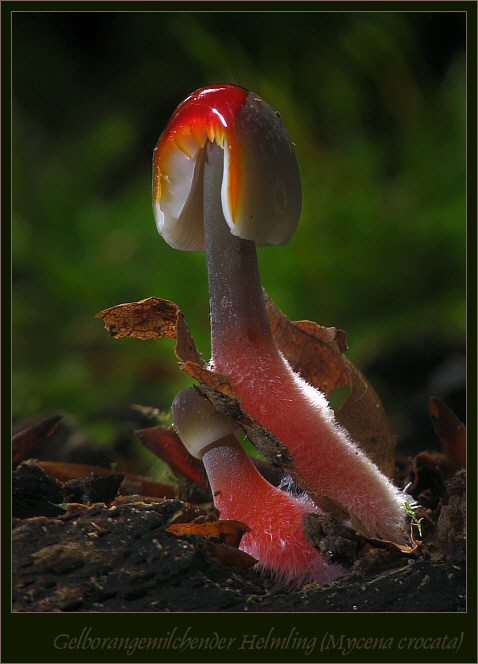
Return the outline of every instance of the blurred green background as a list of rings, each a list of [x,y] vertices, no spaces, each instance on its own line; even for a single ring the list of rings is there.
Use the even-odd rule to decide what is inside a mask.
[[[194,89],[219,81],[239,84],[256,92],[277,109],[296,147],[303,184],[303,210],[298,230],[289,245],[259,250],[262,283],[276,304],[292,319],[308,319],[348,331],[349,357],[365,372],[380,395],[402,443],[428,436],[426,402],[432,388],[464,417],[465,261],[465,13],[319,12],[90,12],[14,13],[13,22],[13,415],[17,428],[48,414],[62,412],[83,441],[101,446],[107,457],[113,448],[137,451],[132,429],[142,423],[127,410],[132,403],[167,410],[177,390],[191,382],[178,369],[171,341],[110,340],[96,313],[110,306],[155,295],[176,301],[184,313],[200,351],[208,358],[208,300],[204,255],[174,251],[157,235],[150,206],[151,152],[176,105]],[[413,426],[414,415],[427,431]]]

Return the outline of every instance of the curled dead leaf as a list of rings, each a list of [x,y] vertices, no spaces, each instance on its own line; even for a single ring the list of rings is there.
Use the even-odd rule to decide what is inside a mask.
[[[435,431],[440,441],[445,457],[446,470],[451,474],[463,468],[466,468],[466,430],[464,425],[448,406],[442,400],[437,397],[431,397],[429,404],[429,411]]]
[[[258,561],[254,557],[238,548],[240,544],[243,534],[250,531],[250,527],[241,522],[232,520],[221,520],[209,522],[176,523],[169,526],[166,530],[179,537],[187,535],[200,535],[206,537],[204,544],[204,552],[209,555],[218,559],[222,564],[245,568],[253,567]]]
[[[347,349],[346,342],[346,332],[333,328],[327,328],[310,321],[302,321],[292,322],[283,314],[264,291],[264,297],[270,326],[277,344],[287,359],[292,368],[301,375],[312,385],[328,396],[336,386],[351,385],[351,378],[349,374],[349,369],[343,362],[342,353]]]
[[[63,417],[60,415],[55,415],[46,418],[23,430],[12,437],[12,466],[15,467],[30,456],[33,449],[51,435],[57,427],[59,422]]]
[[[411,474],[413,480],[406,491],[421,504],[424,504],[433,509],[442,501],[446,499],[447,492],[445,482],[437,458],[426,452],[421,452],[415,456],[412,463],[413,469]]]
[[[176,304],[170,301],[155,297],[151,297],[137,302],[120,304],[100,312],[96,317],[103,319],[109,334],[114,338],[133,337],[144,339],[159,338],[165,336],[172,338],[176,338],[176,322],[179,310]]]
[[[194,340],[181,312],[175,303],[155,297],[150,297],[138,302],[120,304],[98,313],[96,317],[103,319],[108,333],[115,338],[128,337],[133,337],[145,340],[156,338],[167,337],[176,339],[175,353],[179,361],[180,368],[198,382],[206,384],[226,394],[234,394],[227,377],[210,370],[195,346]]]
[[[250,568],[256,564],[258,560],[243,550],[229,546],[220,542],[216,542],[208,539],[204,544],[204,551],[209,555],[218,559],[222,564],[237,567],[244,569]]]
[[[242,538],[245,533],[250,532],[250,527],[240,521],[232,520],[219,520],[215,521],[211,521],[184,523],[176,523],[169,526],[166,530],[178,536],[183,535],[195,534],[207,537],[215,537],[220,541],[230,546],[238,547]]]
[[[341,408],[335,413],[337,421],[347,430],[353,439],[386,476],[393,477],[395,448],[390,424],[379,398],[370,384],[361,373],[343,354],[347,348],[345,332],[334,328],[327,328],[310,321],[291,322],[272,302],[268,296],[264,294],[269,320],[276,342],[292,367],[296,371],[308,382],[328,395],[337,387],[347,385],[350,389],[350,393]]]
[[[202,462],[191,455],[184,446],[176,432],[172,427],[154,427],[146,429],[138,430],[135,433],[137,437],[144,446],[168,464],[171,468],[202,487],[208,489],[209,485],[206,473]]]
[[[336,419],[349,433],[353,439],[386,476],[393,479],[395,464],[395,446],[391,426],[378,396],[370,384],[363,375],[347,358],[343,357],[344,364],[348,367],[351,379],[351,391],[341,408],[335,412]]]

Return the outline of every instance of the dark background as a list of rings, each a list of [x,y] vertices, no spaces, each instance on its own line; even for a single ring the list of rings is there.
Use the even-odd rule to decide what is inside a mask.
[[[258,93],[278,111],[296,147],[303,182],[303,212],[297,232],[288,245],[259,250],[262,283],[276,304],[292,319],[308,319],[348,331],[349,356],[370,379],[383,401],[402,450],[427,448],[435,444],[427,412],[429,395],[441,396],[464,420],[466,231],[465,227],[465,46],[466,14],[457,12],[114,12],[14,12],[13,17],[13,417],[17,429],[50,413],[62,412],[78,446],[100,446],[107,460],[122,450],[139,458],[144,469],[156,473],[151,455],[141,450],[131,431],[139,424],[129,405],[155,406],[166,413],[177,390],[191,382],[177,368],[172,341],[111,340],[95,314],[109,306],[154,295],[175,301],[184,313],[199,348],[208,358],[208,302],[204,255],[171,250],[157,234],[150,206],[151,152],[176,105],[195,88],[218,82],[237,83]]]

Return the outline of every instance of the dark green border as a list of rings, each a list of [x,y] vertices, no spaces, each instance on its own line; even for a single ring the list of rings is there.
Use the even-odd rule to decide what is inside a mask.
[[[476,662],[477,615],[476,610],[476,474],[470,473],[468,492],[470,535],[468,546],[468,612],[464,614],[206,614],[10,614],[10,550],[9,544],[10,486],[10,450],[3,444],[3,527],[2,567],[3,577],[2,600],[2,662],[195,662],[370,662]],[[476,468],[476,338],[477,215],[476,204],[476,32],[477,10],[476,2],[255,2],[66,2],[25,2],[8,0],[1,3],[2,25],[3,148],[2,209],[2,306],[4,317],[2,348],[4,373],[2,380],[4,440],[9,439],[10,378],[5,368],[10,366],[10,338],[7,324],[10,300],[10,215],[9,177],[10,165],[10,109],[7,101],[10,97],[10,16],[13,11],[307,11],[466,11],[468,15],[468,376],[468,419],[469,467]],[[216,631],[220,637],[237,638],[229,650],[138,650],[133,654],[83,648],[85,637],[161,637],[175,630],[174,638],[184,637],[189,627],[188,636],[213,636]],[[257,635],[257,639],[265,638],[273,627],[275,636],[287,637],[293,628],[312,645],[311,639],[317,638],[314,650],[307,656],[303,650],[276,651],[256,649],[239,649],[243,635]],[[399,649],[400,640],[414,638],[460,638],[463,633],[460,650]],[[321,651],[321,640],[328,634],[338,646],[341,634],[348,637],[381,639],[376,649],[366,649],[366,640],[360,642],[363,647],[346,654],[338,647]],[[59,635],[68,634],[70,639],[79,639],[83,632],[83,642],[68,641],[73,648],[55,649],[54,640]],[[333,644],[327,636],[325,643]]]
[[[1,550],[2,594],[2,614],[8,618],[4,626],[5,631],[9,630],[8,621],[10,614],[10,605],[11,571],[11,518],[11,355],[11,222],[11,151],[10,147],[11,125],[11,57],[10,12],[1,7],[2,32],[1,37],[1,73],[2,95],[1,120],[2,149],[1,160],[1,257],[1,311],[2,315],[1,338],[1,354],[2,378],[0,394],[2,411],[1,424],[1,460],[2,464],[1,501],[2,515],[1,524],[2,546]],[[0,661],[4,661],[3,655],[0,654]]]
[[[4,629],[4,641],[13,629],[14,635],[9,647],[4,643],[4,662],[187,662],[369,662],[475,662],[476,626],[463,614],[432,615],[428,618],[419,614],[402,615],[382,614],[294,614],[110,614],[106,615],[92,614],[68,615],[20,614],[10,617],[8,632]],[[113,650],[100,650],[99,645],[104,638],[129,637],[139,643],[140,638],[166,637],[172,632],[172,643],[179,648],[188,638],[213,637],[216,632],[226,645],[229,639],[234,639],[231,648],[200,650],[190,648],[162,650],[136,650],[133,655]],[[307,655],[304,649],[275,650],[248,647],[256,634],[256,644],[264,643],[271,629],[274,637],[299,636],[311,650]],[[445,645],[459,645],[459,650],[436,649],[437,638]],[[357,648],[349,650],[347,639],[356,639]],[[429,648],[414,649],[416,643]],[[54,649],[55,638],[58,646],[65,647]]]
[[[318,12],[322,11],[343,12],[395,12],[469,12],[470,18],[476,10],[476,2],[472,0],[370,0],[275,0],[274,2],[266,0],[230,0],[226,2],[219,0],[177,0],[117,0],[113,2],[106,0],[73,0],[69,2],[65,0],[2,0],[2,13],[8,14],[14,11],[119,11],[150,12],[154,11],[189,12],[259,12]]]

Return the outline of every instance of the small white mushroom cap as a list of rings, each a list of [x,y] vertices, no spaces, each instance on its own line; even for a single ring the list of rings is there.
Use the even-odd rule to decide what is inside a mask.
[[[256,242],[258,246],[273,244],[285,244],[295,231],[301,211],[301,190],[299,169],[293,145],[279,117],[268,104],[252,92],[234,85],[219,85],[197,90],[179,105],[162,135],[154,152],[153,165],[153,210],[158,231],[171,246],[183,250],[204,250],[203,209],[203,172],[207,141],[215,141],[224,149],[224,168],[221,193],[223,213],[233,235]]]
[[[208,400],[198,394],[195,388],[188,388],[179,391],[172,403],[173,421],[177,432],[183,444],[193,457],[201,458],[210,445],[236,431],[238,427],[234,420],[216,411]]]

